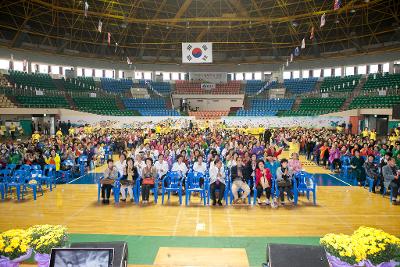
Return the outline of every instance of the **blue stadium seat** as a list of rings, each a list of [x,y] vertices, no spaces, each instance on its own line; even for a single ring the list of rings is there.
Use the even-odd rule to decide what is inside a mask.
[[[284,85],[286,89],[290,92],[294,94],[300,94],[308,92],[313,91],[318,80],[318,78],[314,77],[310,78],[292,79],[285,79],[284,81]]]
[[[119,93],[123,93],[130,90],[133,86],[133,81],[130,79],[120,79],[120,80],[109,78],[101,78],[101,86],[105,91],[110,92]]]

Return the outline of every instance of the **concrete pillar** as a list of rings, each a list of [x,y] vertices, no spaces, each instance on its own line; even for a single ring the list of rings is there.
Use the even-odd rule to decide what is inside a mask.
[[[392,61],[390,62],[389,63],[389,73],[392,74],[394,73],[394,62]]]
[[[27,68],[27,72],[28,74],[32,73],[32,62],[29,62],[28,60],[27,65],[28,65]]]
[[[119,79],[120,78],[119,75],[119,70],[117,69],[115,69],[115,79]]]
[[[78,70],[77,72],[78,67],[76,66],[74,66],[73,69],[74,72],[73,72],[75,79],[78,75]]]

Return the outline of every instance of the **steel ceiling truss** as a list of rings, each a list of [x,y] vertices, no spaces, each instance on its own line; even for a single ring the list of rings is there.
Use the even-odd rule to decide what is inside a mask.
[[[219,54],[221,62],[234,58],[244,59],[249,58],[255,62],[263,61],[264,56],[273,57],[277,60],[288,57],[296,46],[300,47],[302,39],[306,38],[306,48],[302,50],[300,57],[304,59],[312,58],[324,53],[355,49],[359,53],[368,53],[380,46],[387,48],[400,49],[399,43],[400,29],[399,11],[400,0],[343,0],[341,9],[333,11],[333,0],[198,0],[89,0],[88,16],[84,17],[84,0],[2,0],[0,4],[0,36],[3,45],[10,47],[33,47],[46,48],[61,54],[68,50],[75,50],[84,55],[124,60],[128,56],[137,61],[145,61],[158,62],[179,60],[181,42],[194,41],[208,41],[214,43],[214,52]],[[326,12],[326,25],[320,29],[320,17]],[[309,40],[311,27],[315,27],[315,40]],[[96,30],[100,19],[103,25],[101,33]],[[111,33],[111,46],[107,42],[107,32]]]

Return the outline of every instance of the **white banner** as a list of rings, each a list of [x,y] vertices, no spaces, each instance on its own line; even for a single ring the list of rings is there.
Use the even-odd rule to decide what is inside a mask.
[[[216,88],[216,84],[206,83],[202,83],[201,86],[202,89],[207,90],[215,89]]]
[[[242,117],[234,116],[236,117],[229,116],[231,117],[222,117],[220,121],[224,121],[228,127],[247,127],[249,128],[262,126],[267,127],[279,128],[283,127],[292,128],[296,127],[315,128],[335,128],[336,126],[349,121],[349,117],[315,116],[308,116],[304,117],[300,116],[292,117]]]
[[[212,43],[208,42],[203,42],[205,43],[182,43],[182,63],[211,63],[213,62],[212,51]]]
[[[190,72],[189,75],[189,80],[194,81],[202,81],[210,83],[227,83],[227,73],[225,72]]]
[[[44,92],[40,90],[37,90],[35,91],[37,96],[43,96],[44,94]]]
[[[95,93],[90,93],[89,96],[93,98],[96,98],[97,96],[97,94]]]

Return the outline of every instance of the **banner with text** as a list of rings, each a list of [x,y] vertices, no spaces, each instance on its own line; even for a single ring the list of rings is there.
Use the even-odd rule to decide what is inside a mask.
[[[216,84],[206,83],[202,83],[201,86],[202,89],[207,90],[211,90],[216,88]]]
[[[227,83],[227,73],[225,72],[190,72],[189,75],[189,80],[194,81],[202,81],[210,83]]]
[[[182,43],[182,63],[211,63],[213,62],[212,51],[212,43],[208,42],[203,42],[205,43]]]

